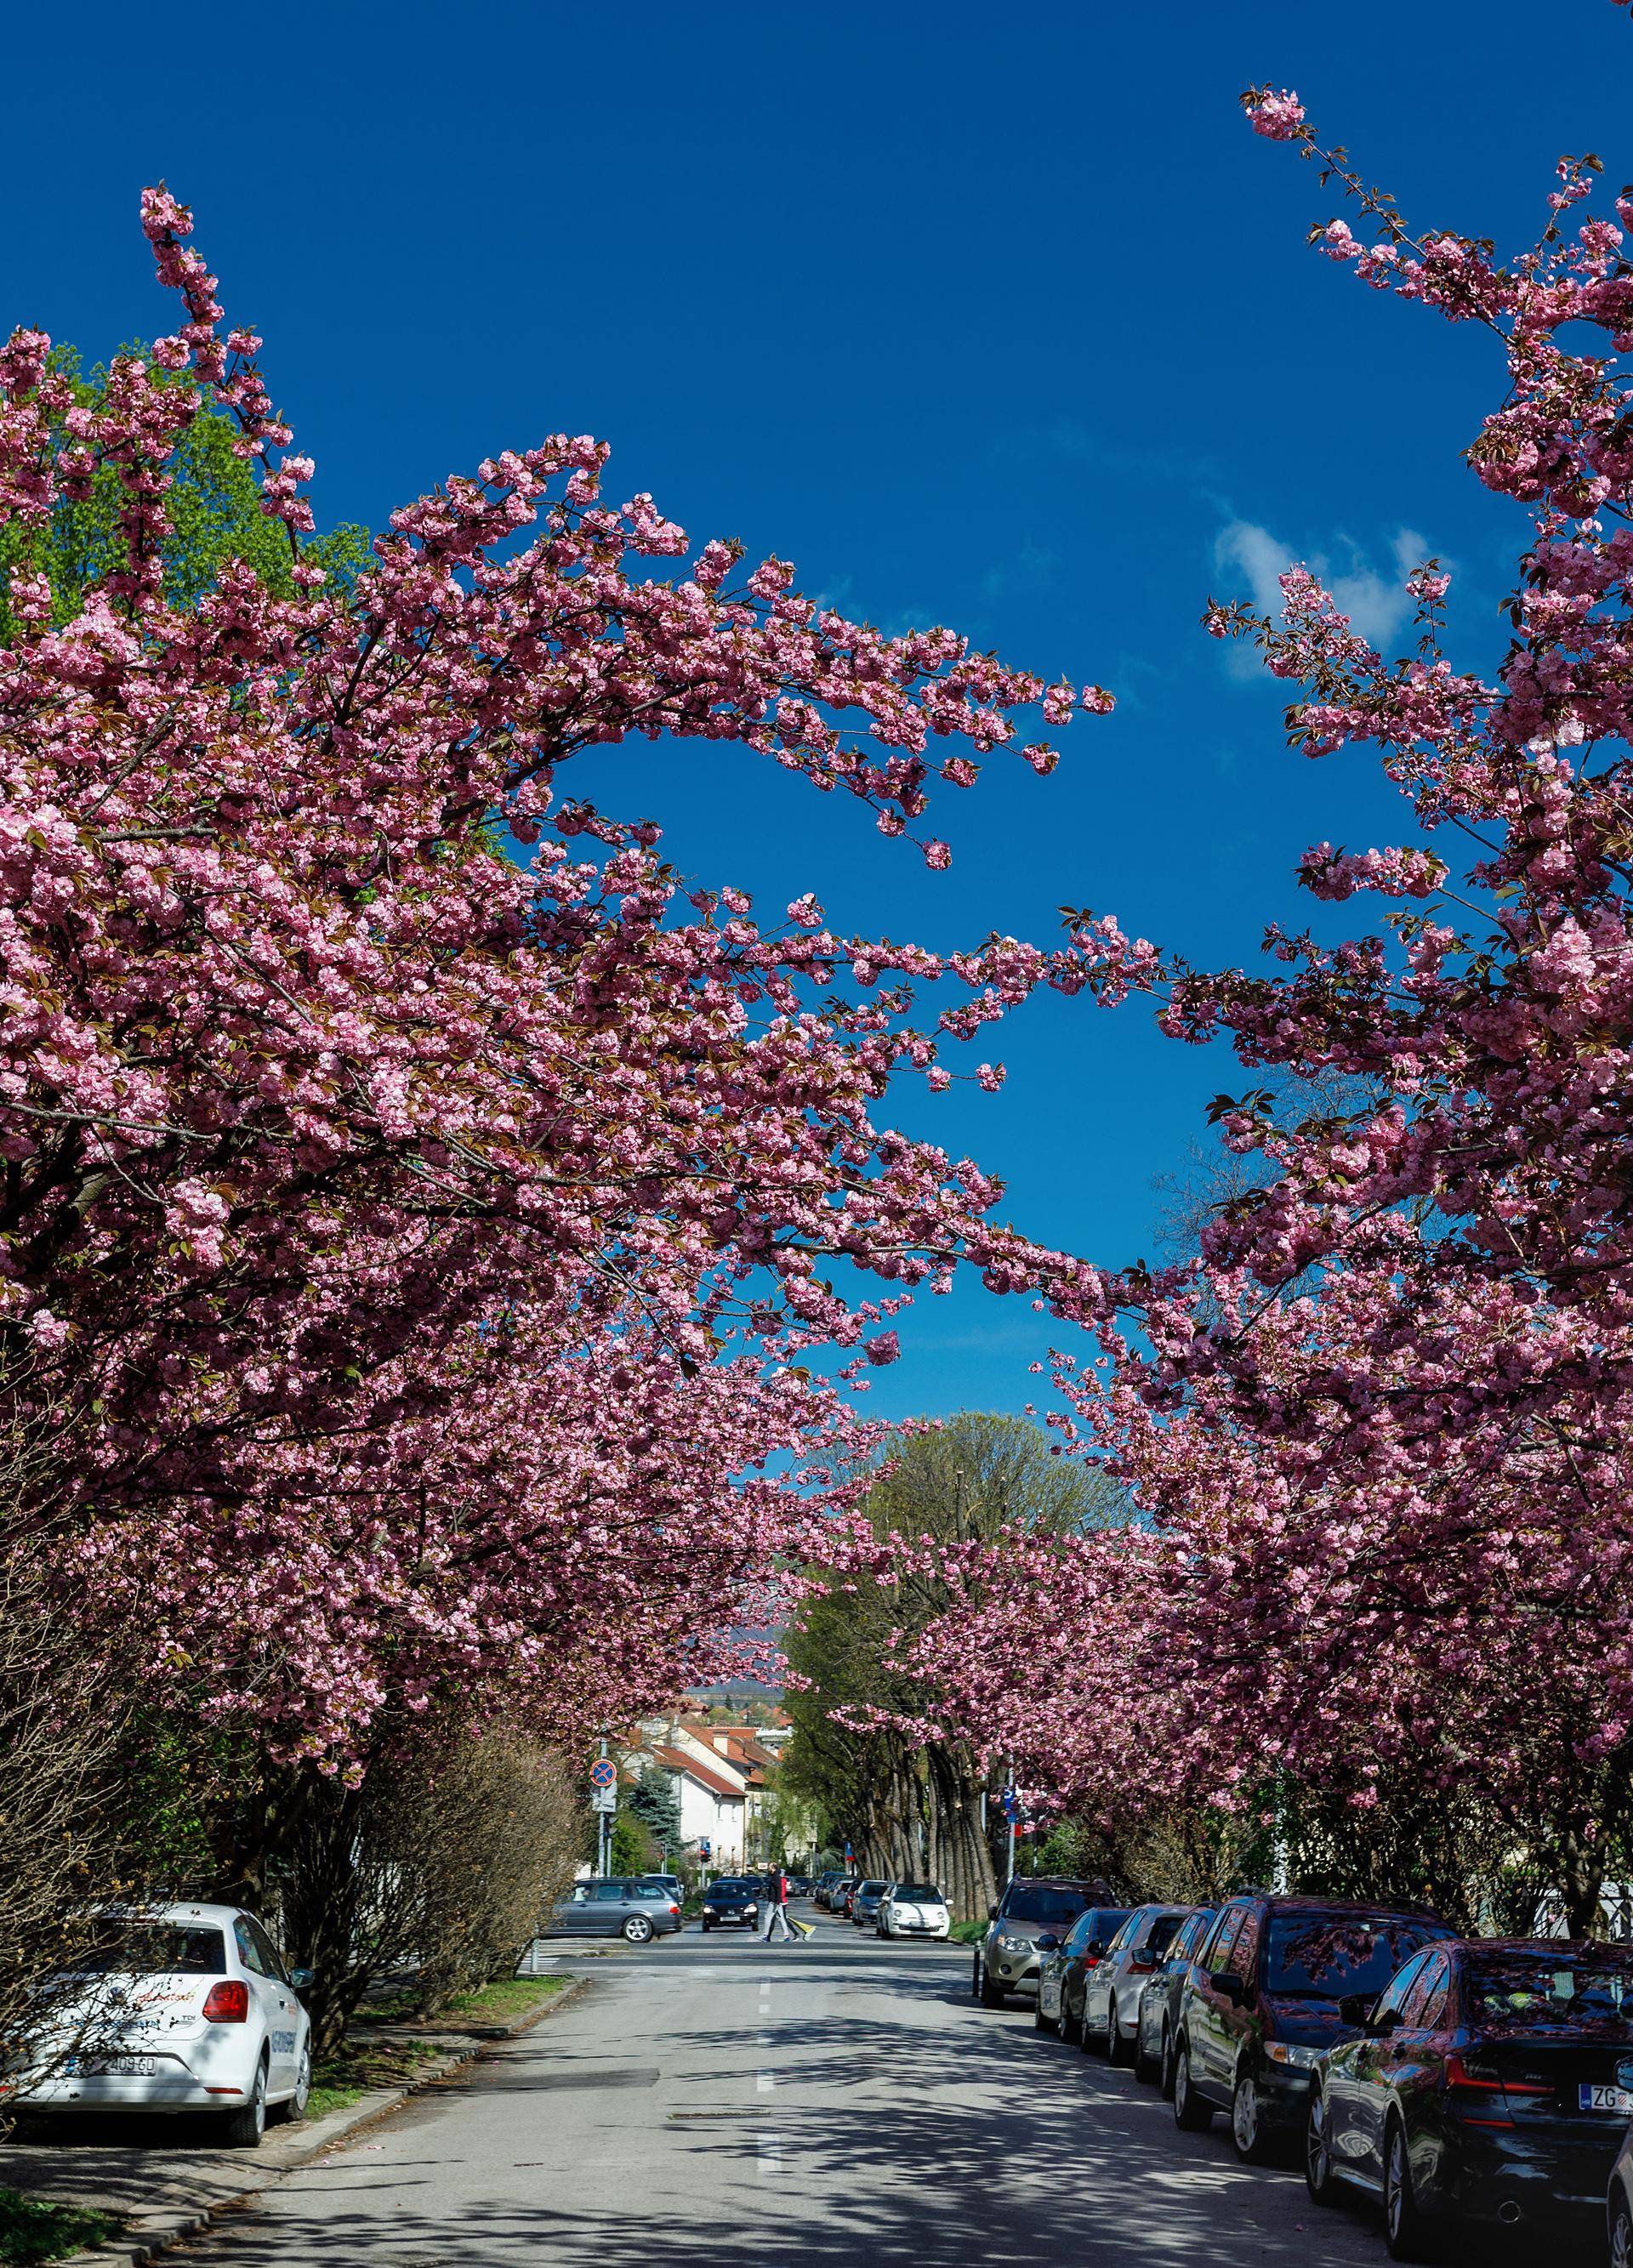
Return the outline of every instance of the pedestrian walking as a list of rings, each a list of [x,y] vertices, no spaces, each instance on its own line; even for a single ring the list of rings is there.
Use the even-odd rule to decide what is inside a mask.
[[[787,1908],[788,1886],[787,1875],[780,1867],[771,1877],[765,1940],[768,1944],[773,1940],[773,1932],[780,1926],[782,1942],[793,1941],[793,1933],[789,1926]]]

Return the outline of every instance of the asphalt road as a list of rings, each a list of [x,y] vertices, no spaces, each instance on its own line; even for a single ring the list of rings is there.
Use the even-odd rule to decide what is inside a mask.
[[[196,2268],[1224,2268],[1380,2262],[1382,2238],[1363,2217],[1312,2207],[1297,2171],[1241,2168],[1223,2132],[1182,2136],[1157,2091],[1035,2030],[1029,2011],[984,2012],[970,1999],[967,1949],[886,1943],[820,1916],[810,1943],[772,1946],[694,1930],[625,1959],[555,1958],[589,1981],[562,2013],[366,2130],[174,2257]]]

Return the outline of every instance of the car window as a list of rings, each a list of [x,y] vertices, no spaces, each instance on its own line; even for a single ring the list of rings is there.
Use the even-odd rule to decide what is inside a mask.
[[[1166,1951],[1178,1932],[1183,1917],[1178,1913],[1158,1914],[1147,1921],[1140,1942],[1140,1950],[1149,1959],[1160,1958]]]
[[[1229,1908],[1225,1910],[1202,1955],[1202,1964],[1208,1974],[1216,1976],[1224,1971],[1244,1918],[1244,1909]]]
[[[1363,1992],[1380,1993],[1415,1952],[1446,1933],[1443,1926],[1423,1918],[1390,1912],[1310,1909],[1275,1912],[1270,1923],[1267,1983],[1272,1993],[1329,2000]]]
[[[1230,1971],[1245,1983],[1252,1982],[1254,1973],[1261,1933],[1261,1919],[1258,1909],[1245,1910],[1240,1926],[1233,1940],[1228,1956],[1228,1966]]]
[[[283,1961],[261,1924],[253,1918],[246,1916],[244,1924],[261,1957],[262,1973],[277,1981],[286,1984],[290,1981]]]
[[[1131,1917],[1117,1928],[1107,1943],[1106,1953],[1108,1958],[1123,1951],[1133,1940],[1136,1926],[1134,1918]]]
[[[219,1929],[166,1924],[126,1924],[114,1918],[99,1927],[95,1944],[73,1960],[72,1973],[137,1975],[221,1975],[227,1968],[225,1935]]]
[[[1081,1953],[1094,1933],[1095,1917],[1091,1911],[1086,1911],[1078,1918],[1063,1940],[1063,1950],[1074,1954]]]
[[[247,1918],[240,1915],[233,1919],[233,1929],[235,1944],[242,1964],[255,1975],[267,1974],[259,1949],[255,1944]]]
[[[1055,1886],[1045,1886],[1023,1881],[1011,1884],[1005,1894],[1000,1911],[1002,1918],[1059,1928],[1083,1912],[1090,1902],[1081,1892]]]
[[[935,1885],[929,1883],[911,1883],[896,1886],[892,1896],[905,1902],[942,1903],[942,1894]]]
[[[1633,1951],[1596,1946],[1590,1954],[1517,1951],[1470,1954],[1465,1969],[1467,2021],[1484,2030],[1524,2032],[1540,2029],[1609,2033],[1619,2038],[1633,2037]]]
[[[1428,1961],[1427,1955],[1420,1955],[1393,1979],[1378,2001],[1376,2014],[1380,2016],[1392,2010],[1404,2024],[1415,2024],[1418,2020],[1415,2011],[1422,2007]]]
[[[1450,1961],[1443,1952],[1431,1956],[1423,1974],[1421,2007],[1415,2015],[1408,2019],[1425,2030],[1437,2031],[1445,2029],[1450,1987]]]
[[[624,1902],[627,1895],[627,1884],[621,1881],[607,1880],[595,1882],[591,1888],[591,1896],[596,1903]]]
[[[1212,1910],[1205,1910],[1192,1915],[1184,1921],[1170,1950],[1165,1966],[1170,1973],[1189,1965],[1216,1918]]]

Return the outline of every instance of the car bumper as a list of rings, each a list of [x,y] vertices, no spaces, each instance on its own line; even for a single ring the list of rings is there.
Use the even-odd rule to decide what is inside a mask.
[[[5,2110],[45,2112],[92,2112],[121,2110],[158,2113],[178,2113],[203,2110],[230,2110],[241,2106],[248,2098],[243,2089],[209,2088],[189,2073],[144,2075],[67,2075],[38,2085],[15,2095],[0,2097]]]
[[[1001,1957],[989,1964],[989,1973],[995,1985],[1009,1994],[1035,1997],[1039,1990],[1040,1964],[1035,1958],[1029,1960],[1023,1956]]]
[[[1282,2132],[1303,2133],[1308,2124],[1314,2073],[1311,2071],[1273,2066],[1262,2066],[1255,2074],[1260,2124]]]
[[[1445,2203],[1461,2219],[1520,2228],[1595,2218],[1602,2228],[1607,2189],[1625,2129],[1606,2136],[1600,2146],[1574,2132],[1552,2144],[1520,2133],[1473,2132],[1464,2127],[1457,2136],[1458,2169],[1446,2189]]]
[[[759,1917],[739,1912],[710,1914],[701,1917],[709,1927],[738,1927],[753,1929],[758,1927]]]
[[[891,1933],[900,1935],[918,1935],[930,1938],[945,1939],[950,1935],[950,1924],[944,1921],[938,1924],[904,1920],[892,1916],[889,1923]]]

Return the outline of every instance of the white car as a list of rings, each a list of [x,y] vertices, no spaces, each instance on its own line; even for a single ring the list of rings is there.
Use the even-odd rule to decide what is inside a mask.
[[[876,1935],[886,1938],[918,1936],[946,1940],[950,1933],[950,1915],[939,1888],[929,1883],[898,1883],[890,1885],[880,1904],[876,1921]]]
[[[310,2026],[292,1977],[263,1926],[252,1914],[225,1904],[174,1904],[107,1916],[106,1953],[50,1981],[57,2004],[52,2030],[5,2090],[8,2108],[51,2112],[92,2111],[215,2112],[223,2143],[254,2147],[261,2139],[270,2110],[292,2120],[303,2117],[311,2087]]]

